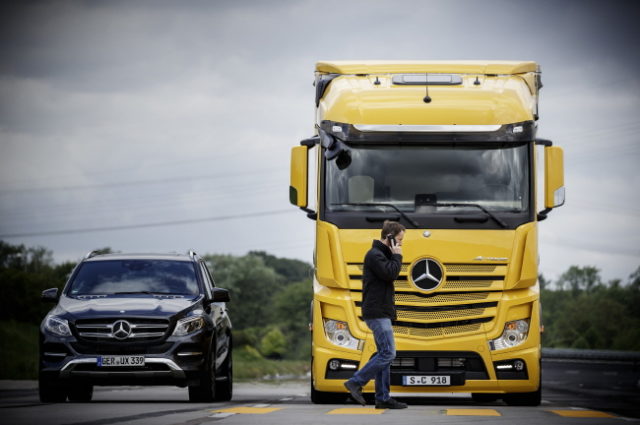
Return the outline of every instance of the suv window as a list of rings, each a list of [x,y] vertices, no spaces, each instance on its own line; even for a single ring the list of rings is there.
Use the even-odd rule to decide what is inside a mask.
[[[123,293],[145,293],[185,295],[199,295],[199,290],[194,266],[192,262],[165,260],[110,260],[83,263],[70,284],[68,294],[72,296],[83,295],[109,295]]]
[[[208,297],[208,298],[212,298],[212,292],[213,294],[212,287],[214,286],[212,283],[210,275],[203,261],[199,263],[202,272],[206,293]]]

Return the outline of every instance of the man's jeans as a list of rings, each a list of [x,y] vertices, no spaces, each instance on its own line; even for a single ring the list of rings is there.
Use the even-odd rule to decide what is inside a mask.
[[[356,372],[350,381],[362,387],[366,385],[370,380],[375,378],[375,388],[376,392],[375,397],[377,401],[387,401],[390,397],[390,366],[396,354],[392,325],[390,318],[366,319],[365,323],[372,330],[377,349],[377,352],[362,369]]]

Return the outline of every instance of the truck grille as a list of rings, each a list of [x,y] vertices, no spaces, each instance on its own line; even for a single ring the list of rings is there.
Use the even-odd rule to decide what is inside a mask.
[[[76,321],[75,326],[79,337],[86,340],[108,340],[112,341],[151,340],[164,337],[169,327],[169,320],[161,319],[111,318],[105,319],[94,319],[80,320]]]
[[[394,284],[396,290],[395,299],[397,318],[393,323],[394,332],[399,336],[405,336],[425,338],[436,338],[484,331],[483,324],[492,322],[496,317],[505,279],[507,264],[503,263],[487,264],[444,264],[444,282],[433,292],[423,291],[415,286],[410,278],[411,264],[404,263],[400,273]],[[349,274],[352,297],[358,318],[362,316],[362,275],[363,263],[352,263],[347,265]]]
[[[502,290],[503,286],[507,267],[507,263],[485,264],[467,264],[447,263],[443,265],[445,278],[440,288],[442,290],[463,290],[467,289],[472,290],[483,289]],[[396,290],[407,290],[416,289],[409,276],[411,265],[410,263],[402,263],[400,274],[394,283]],[[351,287],[355,289],[362,288],[363,263],[349,263],[347,265]]]

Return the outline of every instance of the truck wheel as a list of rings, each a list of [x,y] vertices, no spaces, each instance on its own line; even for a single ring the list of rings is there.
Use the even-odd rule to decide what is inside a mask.
[[[524,393],[511,393],[505,394],[503,398],[504,402],[509,405],[518,406],[536,406],[540,405],[541,401],[541,388],[539,387],[537,391]]]
[[[46,403],[61,403],[66,401],[67,395],[67,389],[60,381],[56,379],[47,378],[39,377],[39,397],[41,402]]]
[[[214,401],[216,394],[216,389],[215,356],[215,351],[212,346],[208,355],[205,370],[202,371],[200,382],[196,385],[188,387],[189,397],[189,402],[210,402]]]
[[[482,393],[472,393],[472,398],[474,402],[484,403],[487,402],[495,402],[500,397],[496,394]]]
[[[69,401],[74,402],[90,402],[92,398],[93,394],[93,385],[88,384],[72,385],[68,388],[68,397]]]
[[[220,376],[216,379],[215,398],[216,401],[228,401],[232,399],[233,389],[233,366],[232,349],[230,344],[226,359],[222,364]]]
[[[325,392],[316,390],[314,386],[313,367],[313,361],[312,364],[311,370],[310,391],[310,396],[312,403],[317,404],[341,404],[345,402],[347,395],[343,393]]]

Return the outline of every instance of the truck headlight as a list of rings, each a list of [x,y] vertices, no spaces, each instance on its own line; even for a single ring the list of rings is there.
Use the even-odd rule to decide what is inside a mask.
[[[524,319],[513,321],[506,323],[502,334],[499,338],[489,341],[489,344],[492,351],[497,350],[515,347],[525,342],[528,335],[529,325],[529,319]]]
[[[325,333],[329,341],[334,344],[341,347],[357,350],[362,350],[363,341],[352,336],[349,330],[348,324],[345,322],[329,319],[324,319],[324,325]]]
[[[204,318],[200,316],[191,317],[180,319],[177,323],[174,331],[172,336],[184,336],[192,333],[198,330],[203,328],[205,326],[205,322]]]
[[[45,318],[43,326],[46,331],[52,334],[59,336],[67,337],[72,335],[70,329],[69,325],[67,320],[56,316],[50,315]]]

